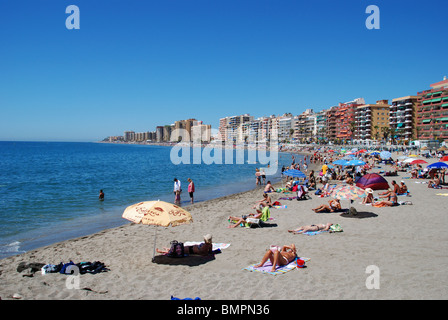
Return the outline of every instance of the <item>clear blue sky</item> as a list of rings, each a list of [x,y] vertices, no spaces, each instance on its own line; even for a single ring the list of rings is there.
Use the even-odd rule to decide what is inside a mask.
[[[220,117],[248,113],[256,117],[287,112],[299,114],[309,107],[316,111],[363,96],[367,103],[413,94],[429,88],[429,84],[440,81],[448,72],[448,58],[447,24],[448,0],[411,1],[407,0],[192,0],[103,1],[61,0],[44,1],[0,0],[0,140],[95,141],[110,135],[122,135],[125,130],[153,131],[157,125],[170,124],[177,120],[193,117],[217,128]],[[380,8],[380,30],[369,30],[365,27],[366,7],[372,3]],[[67,5],[76,4],[80,10],[80,30],[68,30],[65,25]]]

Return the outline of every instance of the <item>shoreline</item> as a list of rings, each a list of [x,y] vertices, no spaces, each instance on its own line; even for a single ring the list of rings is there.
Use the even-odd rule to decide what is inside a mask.
[[[128,222],[121,218],[121,210],[119,216],[115,213],[119,211],[117,207],[108,209],[113,216],[108,224],[100,220],[96,221],[94,216],[90,217],[74,218],[76,219],[68,222],[61,222],[57,227],[58,229],[56,233],[46,230],[42,231],[49,232],[42,235],[34,231],[31,232],[31,239],[21,237],[17,238],[5,239],[5,247],[11,247],[9,254],[7,250],[1,255],[3,256],[0,260],[19,255],[61,242],[72,240],[82,237],[85,237],[93,234],[125,225]],[[220,194],[224,193],[224,195],[212,196],[193,204],[193,206],[206,202],[221,199],[225,199],[233,195],[240,195],[252,191],[261,189],[262,186],[250,186],[249,179],[247,185],[248,189],[234,193],[227,185],[220,185],[221,189],[215,194]],[[182,206],[186,208],[192,206],[189,202],[188,193],[184,192],[183,201]],[[88,228],[82,227],[84,219],[87,219]],[[161,200],[170,202],[171,198],[166,198],[162,197]],[[281,180],[281,176],[278,176],[272,181]],[[70,224],[75,224],[75,229],[70,229]],[[60,227],[63,231],[59,232]]]
[[[446,252],[448,245],[445,229],[448,218],[440,208],[446,205],[448,198],[437,194],[448,194],[448,190],[429,189],[423,180],[405,179],[411,175],[400,172],[398,177],[385,177],[388,181],[404,179],[413,196],[398,199],[409,200],[414,204],[388,208],[378,208],[359,204],[360,199],[352,204],[358,211],[358,217],[346,217],[338,213],[316,214],[311,209],[328,202],[329,198],[321,198],[310,193],[312,200],[279,200],[286,208],[272,208],[270,227],[248,229],[241,227],[229,229],[228,215],[240,216],[252,212],[252,206],[263,194],[261,187],[187,206],[193,217],[193,223],[176,227],[159,228],[128,223],[122,226],[105,230],[91,235],[65,241],[0,260],[0,298],[9,300],[17,292],[23,299],[92,300],[169,300],[171,295],[182,298],[197,296],[204,300],[255,300],[360,299],[378,300],[389,299],[448,299],[448,277],[444,271],[448,259]],[[242,270],[249,265],[259,262],[265,251],[272,244],[281,245],[295,243],[300,256],[311,258],[304,269],[297,269],[275,276]],[[102,261],[109,268],[109,272],[80,275],[80,289],[70,289],[66,287],[67,276],[58,273],[42,275],[38,272],[31,277],[24,277],[26,271],[18,272],[16,267],[21,263],[58,263],[71,261],[77,263],[83,261]],[[201,241],[204,234],[212,234],[213,242],[231,244],[228,248],[211,258],[196,257],[162,260],[151,263],[155,231],[157,248],[168,247],[170,241]],[[310,223],[339,223],[343,228],[344,232],[311,236],[290,234],[286,231]],[[366,287],[369,266],[376,266],[380,271],[380,289],[370,289]],[[430,230],[422,228],[428,221],[435,221]],[[273,192],[273,202],[285,195]],[[348,208],[348,201],[341,201],[343,208]]]

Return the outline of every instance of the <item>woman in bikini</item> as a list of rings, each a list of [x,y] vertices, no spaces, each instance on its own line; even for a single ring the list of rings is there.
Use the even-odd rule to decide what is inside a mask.
[[[391,189],[389,188],[387,192],[384,193],[384,195],[379,197],[380,198],[387,198],[387,200],[380,201],[373,204],[375,206],[390,206],[390,207],[394,206],[398,206],[398,202],[396,193]]]
[[[317,213],[320,212],[334,212],[341,209],[341,205],[339,201],[339,199],[334,199],[329,201],[329,205],[324,205],[324,204],[312,210]]]
[[[289,245],[291,246],[284,245],[279,251],[279,247],[273,246],[266,252],[259,264],[254,267],[259,267],[263,266],[265,262],[269,259],[272,263],[272,267],[271,272],[274,272],[277,266],[281,266],[286,265],[293,261],[297,257],[296,248],[294,244]]]
[[[288,230],[288,232],[296,234],[300,234],[309,231],[328,231],[333,224],[332,223],[329,223],[325,224],[321,224],[313,225],[315,224],[300,227],[294,230]]]

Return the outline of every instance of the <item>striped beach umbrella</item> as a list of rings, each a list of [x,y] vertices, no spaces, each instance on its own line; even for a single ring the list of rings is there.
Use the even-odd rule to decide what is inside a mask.
[[[330,196],[336,199],[345,200],[349,200],[349,211],[351,206],[351,201],[354,200],[365,197],[366,195],[364,190],[356,186],[346,184],[342,184],[335,187],[330,194]]]

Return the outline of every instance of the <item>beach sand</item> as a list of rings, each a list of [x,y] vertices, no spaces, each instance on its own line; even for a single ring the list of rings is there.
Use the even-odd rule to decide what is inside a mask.
[[[448,276],[446,272],[448,241],[446,229],[448,222],[448,197],[436,194],[448,194],[448,189],[430,189],[420,180],[405,179],[412,197],[399,196],[398,201],[412,201],[413,205],[379,208],[361,204],[359,199],[352,204],[358,211],[358,217],[345,217],[338,213],[314,213],[311,209],[328,202],[331,198],[321,198],[310,192],[312,199],[303,201],[278,200],[288,208],[271,209],[271,227],[229,229],[228,215],[240,216],[254,211],[251,206],[262,197],[262,188],[188,206],[194,221],[190,224],[167,228],[130,224],[48,246],[0,260],[0,297],[4,300],[19,294],[21,299],[133,299],[169,300],[172,295],[179,298],[198,297],[204,300],[241,300],[370,299],[448,299]],[[296,244],[299,256],[310,258],[305,268],[297,268],[277,276],[242,270],[247,266],[259,262],[271,244],[281,245]],[[25,276],[27,271],[17,272],[20,262],[31,263],[57,264],[71,260],[76,263],[84,261],[102,261],[111,271],[95,274],[79,275],[79,289],[69,289],[66,282],[69,276],[56,273],[43,275],[38,271],[31,277]],[[158,256],[155,263],[150,262],[154,251],[154,231],[157,231],[156,247],[169,247],[170,241],[202,241],[205,234],[211,233],[215,243],[231,243],[229,247],[213,257],[193,257],[174,259]],[[324,233],[312,236],[288,233],[287,230],[304,225],[329,222],[340,224],[344,231],[340,233]],[[366,284],[372,276],[369,266],[375,266],[379,272],[379,288],[368,289]],[[400,171],[398,177],[386,177],[388,182],[411,176]],[[272,200],[289,195],[273,193]],[[341,200],[343,208],[348,208],[348,201]],[[379,168],[369,172],[379,172]]]

